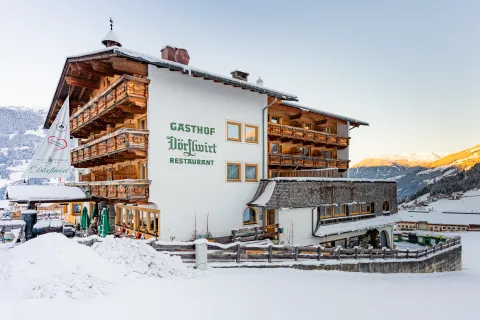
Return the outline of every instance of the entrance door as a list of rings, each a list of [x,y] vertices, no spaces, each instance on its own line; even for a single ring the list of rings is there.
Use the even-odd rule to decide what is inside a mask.
[[[266,210],[266,225],[272,225],[276,223],[275,220],[275,210]]]

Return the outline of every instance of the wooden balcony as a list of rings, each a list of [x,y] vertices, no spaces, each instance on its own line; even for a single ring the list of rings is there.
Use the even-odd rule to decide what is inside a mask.
[[[345,170],[349,168],[349,160],[330,159],[319,157],[314,157],[297,155],[275,154],[270,153],[268,156],[268,164],[272,166],[304,167],[311,168],[336,168],[340,170]]]
[[[146,113],[149,80],[142,78],[124,75],[115,81],[102,92],[86,104],[78,111],[70,117],[70,128],[72,136],[82,138],[87,138],[91,132],[99,132],[105,130],[108,124],[122,123],[127,119],[133,119],[133,115]]]
[[[88,167],[129,160],[138,159],[145,159],[147,155],[148,145],[148,130],[129,129],[124,128],[104,136],[72,150],[71,153],[72,165],[79,168]]]
[[[99,198],[111,200],[126,200],[147,201],[149,196],[149,187],[150,181],[142,179],[130,179],[128,180],[96,181],[92,182],[70,182],[66,185],[80,187],[93,198]]]
[[[326,133],[317,131],[304,129],[290,126],[268,123],[268,135],[272,137],[276,137],[282,140],[299,140],[307,142],[312,142],[316,144],[332,145],[340,147],[347,147],[349,144],[349,138]]]

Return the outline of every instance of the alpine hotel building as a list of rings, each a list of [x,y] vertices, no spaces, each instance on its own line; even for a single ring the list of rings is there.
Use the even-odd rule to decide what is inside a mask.
[[[116,230],[167,240],[184,241],[203,235],[220,240],[230,235],[232,230],[254,225],[269,227],[276,235],[272,238],[286,242],[285,234],[290,232],[293,238],[288,241],[300,244],[350,245],[350,240],[374,230],[379,231],[382,245],[391,246],[393,224],[396,217],[396,182],[348,179],[350,128],[369,125],[365,122],[298,105],[296,96],[264,87],[261,79],[254,83],[248,82],[248,72],[234,71],[229,78],[188,66],[190,57],[185,49],[166,46],[158,56],[148,56],[124,48],[111,30],[102,42],[107,48],[67,58],[44,125],[49,129],[66,97],[70,98],[71,137],[78,139],[78,146],[71,150],[72,165],[80,170],[79,180],[67,184],[82,187],[100,208],[107,206]]]

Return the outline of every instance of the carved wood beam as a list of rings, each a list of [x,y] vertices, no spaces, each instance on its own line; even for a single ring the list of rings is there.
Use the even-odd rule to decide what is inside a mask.
[[[130,61],[124,58],[115,57],[111,57],[110,60],[112,64],[113,69],[122,73],[127,73],[137,75],[146,76],[147,74],[147,65],[142,63]]]
[[[91,75],[105,76],[112,77],[114,74],[113,70],[109,64],[100,62],[93,62],[90,64],[82,62],[77,62],[73,64],[72,65],[72,69]]]
[[[86,79],[70,76],[66,76],[65,79],[67,83],[68,84],[72,86],[87,87],[85,88],[95,89],[99,89],[100,87],[100,81]]]

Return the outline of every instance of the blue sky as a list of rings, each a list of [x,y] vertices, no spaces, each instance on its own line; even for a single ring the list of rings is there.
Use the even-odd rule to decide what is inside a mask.
[[[480,143],[480,8],[480,1],[354,1],[138,1],[87,1],[67,3],[63,1],[10,1],[0,12],[0,105],[21,105],[37,108],[48,108],[66,56],[102,48],[100,41],[107,32],[109,16],[114,19],[114,28],[124,47],[154,55],[160,55],[160,50],[166,43],[188,49],[191,57],[190,65],[226,75],[234,68],[250,72],[252,81],[261,76],[266,86],[298,95],[304,105],[368,121],[372,126],[353,129],[351,155],[353,163],[375,155],[392,153],[399,154],[430,151],[458,151]]]

